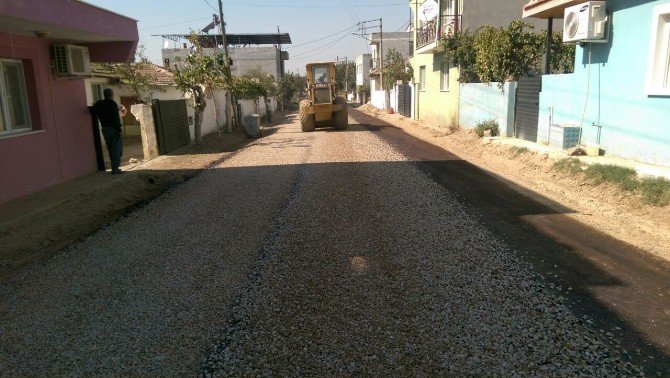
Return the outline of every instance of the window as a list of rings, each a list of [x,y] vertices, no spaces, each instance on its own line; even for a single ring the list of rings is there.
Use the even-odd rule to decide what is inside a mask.
[[[24,131],[31,128],[24,75],[22,62],[18,60],[8,60],[0,59],[0,135],[20,131]]]
[[[441,69],[440,90],[443,91],[448,91],[449,89],[449,74],[450,64],[447,62],[442,62]]]
[[[419,90],[425,90],[425,83],[426,67],[424,66],[420,66],[419,73]]]
[[[653,13],[651,37],[650,38],[646,89],[647,95],[655,95],[670,96],[670,4],[665,4],[655,7]]]
[[[101,84],[92,83],[91,85],[93,100],[93,104],[94,104],[98,101],[103,99],[103,89]]]
[[[329,66],[325,65],[320,65],[318,66],[314,66],[313,69],[313,82],[318,84],[321,83],[329,83],[330,81],[329,75],[328,70],[329,72]]]

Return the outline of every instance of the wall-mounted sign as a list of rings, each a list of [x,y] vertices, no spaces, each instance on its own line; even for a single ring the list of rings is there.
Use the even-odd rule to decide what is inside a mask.
[[[439,12],[439,7],[438,3],[434,0],[425,0],[419,8],[419,15],[423,21],[429,21],[434,19],[438,16]]]

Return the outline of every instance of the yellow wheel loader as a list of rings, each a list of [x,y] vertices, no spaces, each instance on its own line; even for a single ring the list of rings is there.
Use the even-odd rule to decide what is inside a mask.
[[[316,127],[334,126],[337,130],[345,130],[348,126],[348,111],[346,99],[343,97],[338,97],[336,93],[336,76],[335,63],[331,62],[324,63],[312,63],[306,65],[307,87],[308,99],[305,99],[300,102],[300,119],[303,132],[307,132],[314,131]]]

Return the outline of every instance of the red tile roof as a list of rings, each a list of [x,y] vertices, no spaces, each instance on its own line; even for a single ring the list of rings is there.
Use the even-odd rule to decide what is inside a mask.
[[[149,64],[141,67],[140,71],[141,73],[153,76],[155,81],[159,85],[175,85],[174,74],[170,71],[164,68],[154,64]],[[92,64],[91,69],[94,76],[111,77],[116,77],[105,65],[97,64]]]

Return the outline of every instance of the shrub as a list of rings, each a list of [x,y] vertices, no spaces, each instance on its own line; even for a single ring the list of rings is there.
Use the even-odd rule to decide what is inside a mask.
[[[568,173],[573,174],[579,173],[583,171],[583,163],[579,159],[573,158],[565,158],[555,162],[552,167],[556,170]]]
[[[645,201],[649,204],[660,206],[664,206],[670,204],[670,180],[663,178],[642,178],[639,183],[639,190]]]
[[[637,179],[637,175],[634,169],[614,165],[594,164],[588,167],[585,171],[586,176],[596,184],[599,184],[605,182],[609,182],[615,184],[628,191],[634,190],[638,187],[639,183]]]
[[[516,157],[522,154],[528,153],[529,151],[529,149],[525,147],[512,146],[510,149],[514,154],[514,157]]]
[[[491,136],[499,136],[499,125],[497,121],[493,119],[485,121],[479,122],[476,126],[475,130],[476,134],[480,137],[484,137],[486,130],[490,131]]]

